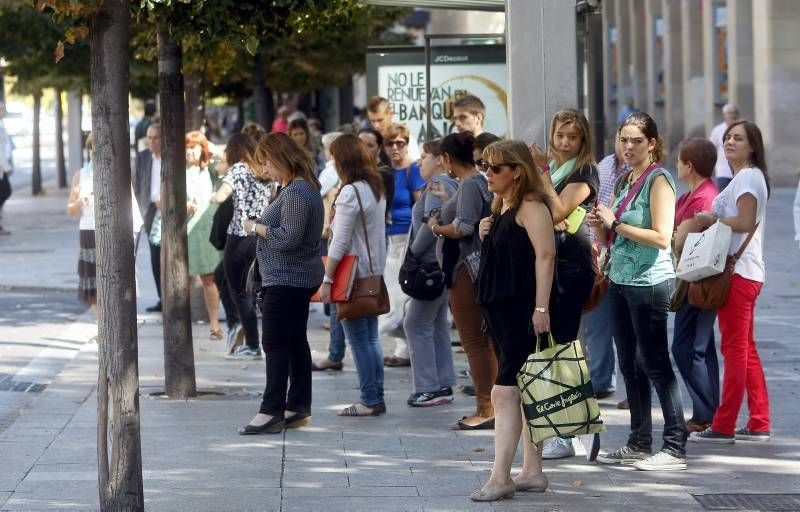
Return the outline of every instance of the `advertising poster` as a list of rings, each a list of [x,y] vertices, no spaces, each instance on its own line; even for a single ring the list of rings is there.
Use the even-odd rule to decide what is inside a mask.
[[[504,45],[466,45],[462,46],[443,46],[431,48],[431,129],[433,138],[439,138],[455,131],[452,121],[452,105],[461,96],[471,94],[479,97],[486,106],[487,112],[484,126],[485,130],[502,137],[506,136],[508,131],[507,88],[505,49]],[[393,109],[395,122],[405,123],[420,144],[426,141],[426,97],[426,72],[424,47],[402,47],[398,48],[371,48],[367,56],[367,89],[369,97],[379,95],[389,100]]]

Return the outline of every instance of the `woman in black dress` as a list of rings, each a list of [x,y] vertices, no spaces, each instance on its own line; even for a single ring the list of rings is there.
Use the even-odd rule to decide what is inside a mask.
[[[490,191],[495,194],[491,216],[481,220],[479,233],[483,241],[477,295],[498,356],[499,370],[491,395],[495,416],[495,460],[490,478],[482,488],[472,493],[471,498],[476,501],[490,501],[512,497],[516,491],[545,491],[548,483],[541,466],[541,450],[532,444],[522,415],[520,393],[516,384],[516,376],[530,353],[535,351],[537,336],[550,331],[550,301],[555,259],[552,216],[546,203],[545,186],[526,145],[521,141],[508,140],[493,143],[484,150],[483,157]],[[510,473],[512,463],[523,429],[526,433],[522,471],[512,480]]]

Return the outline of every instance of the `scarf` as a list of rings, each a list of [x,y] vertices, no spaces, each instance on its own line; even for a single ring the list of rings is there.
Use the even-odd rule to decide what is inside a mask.
[[[550,161],[551,178],[554,188],[558,188],[573,172],[577,158],[577,156],[567,161],[558,168],[555,167],[555,160]]]

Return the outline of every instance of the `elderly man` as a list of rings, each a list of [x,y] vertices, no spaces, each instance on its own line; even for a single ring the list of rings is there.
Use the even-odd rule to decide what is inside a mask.
[[[0,101],[0,211],[6,201],[11,195],[10,175],[13,173],[13,166],[12,153],[14,149],[13,141],[6,131],[3,120],[6,114],[5,102]],[[4,229],[0,225],[0,235],[10,235],[10,232]]]
[[[136,196],[140,211],[144,213],[144,235],[147,239],[150,246],[151,266],[159,299],[156,305],[146,308],[146,312],[160,312],[162,308],[161,301],[160,246],[149,241],[149,235],[156,212],[160,203],[161,167],[161,131],[160,124],[154,123],[148,126],[146,133],[146,140],[148,148],[138,153],[136,159]]]
[[[714,172],[718,189],[721,193],[727,186],[733,178],[733,174],[725,157],[723,136],[728,126],[739,119],[740,115],[738,107],[732,103],[727,103],[722,107],[723,122],[715,126],[709,136],[709,140],[717,147],[717,158]]]

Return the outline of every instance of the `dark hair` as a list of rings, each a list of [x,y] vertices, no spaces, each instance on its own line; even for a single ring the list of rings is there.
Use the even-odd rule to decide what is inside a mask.
[[[301,178],[309,182],[316,190],[320,190],[320,184],[314,172],[315,168],[314,162],[308,151],[299,145],[286,134],[281,132],[274,132],[264,135],[258,143],[255,154],[255,161],[260,164],[253,170],[257,177],[262,172],[260,168],[267,162],[288,172],[292,178]]]
[[[717,150],[715,145],[707,139],[703,138],[692,138],[681,141],[678,148],[678,157],[681,162],[687,163],[691,163],[698,174],[704,178],[709,178],[712,176],[717,159]]]
[[[473,153],[475,145],[475,138],[471,132],[464,132],[462,133],[453,133],[448,135],[441,140],[441,153],[448,155],[456,161],[465,165],[474,166]]]
[[[365,127],[360,129],[357,133],[357,135],[365,134],[369,134],[375,136],[376,142],[379,146],[383,147],[383,141],[384,139],[382,134],[377,130],[373,128],[369,127]]]
[[[471,114],[475,115],[479,114],[485,115],[486,111],[486,108],[483,102],[475,95],[468,94],[461,97],[456,100],[453,105],[453,108],[466,108]]]
[[[661,162],[665,155],[665,144],[663,139],[659,135],[657,126],[654,120],[647,113],[641,112],[635,112],[628,115],[619,127],[617,131],[617,137],[625,126],[634,126],[640,129],[648,141],[655,139],[656,141],[655,146],[651,153],[651,160],[654,162]]]
[[[227,163],[232,164],[240,162],[247,164],[252,169],[255,167],[254,158],[256,143],[250,136],[242,133],[234,133],[228,140],[225,149],[225,158]]]
[[[157,110],[155,102],[151,101],[147,101],[145,104],[144,109],[144,115],[147,117],[151,117],[155,115]]]
[[[308,124],[306,120],[302,118],[296,118],[291,121],[288,126],[287,133],[291,133],[292,129],[301,129],[305,132],[306,138],[306,143],[305,145],[306,149],[311,149],[311,137],[310,130]]]
[[[376,169],[376,165],[363,141],[353,134],[344,134],[335,139],[330,148],[330,152],[334,159],[336,170],[344,185],[364,180],[368,183],[377,201],[381,199],[384,191],[383,181]]]
[[[745,120],[740,120],[730,124],[724,133],[723,138],[723,142],[727,140],[729,132],[736,126],[742,125],[749,143],[753,151],[751,158],[751,164],[761,170],[765,180],[768,192],[768,198],[771,193],[770,179],[768,173],[766,159],[765,148],[761,131],[755,123]]]
[[[483,132],[475,138],[474,143],[474,147],[481,152],[489,145],[494,142],[501,140],[500,137],[488,132]]]
[[[442,153],[441,148],[441,139],[433,139],[435,140],[428,141],[423,144],[423,151],[434,156],[441,156]]]

